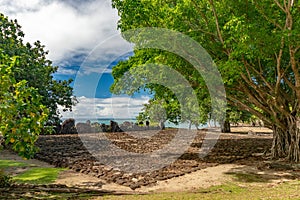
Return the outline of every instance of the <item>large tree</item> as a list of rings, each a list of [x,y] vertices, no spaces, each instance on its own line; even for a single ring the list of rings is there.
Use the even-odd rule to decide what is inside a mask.
[[[0,14],[0,46],[3,53],[11,57],[15,57],[16,61],[12,69],[14,79],[18,82],[26,79],[28,87],[36,88],[39,94],[42,98],[41,101],[49,110],[49,119],[48,121],[49,125],[60,123],[60,114],[58,110],[58,104],[65,108],[65,110],[71,109],[76,99],[72,97],[73,90],[70,86],[71,80],[64,80],[62,81],[53,79],[53,74],[57,71],[58,67],[52,65],[51,61],[46,58],[48,52],[44,50],[44,46],[38,40],[33,44],[23,42],[24,37],[24,33],[22,32],[21,27],[16,20],[10,20],[2,14]]]
[[[122,32],[132,29],[143,27],[162,27],[182,32],[200,43],[211,56],[217,65],[222,75],[226,89],[228,101],[231,105],[250,112],[263,120],[265,125],[273,129],[274,133],[272,152],[274,158],[286,158],[292,161],[300,162],[299,101],[300,97],[299,46],[300,27],[295,25],[300,23],[300,5],[298,1],[288,0],[284,1],[272,0],[259,1],[255,0],[223,0],[219,1],[209,0],[186,0],[178,1],[168,0],[164,1],[154,0],[150,1],[144,0],[113,0],[113,6],[118,9],[120,17],[119,26]],[[140,57],[138,52],[142,50],[136,50],[134,56],[114,69],[118,74],[133,66],[123,64],[125,63],[152,59],[156,61],[160,58],[169,64],[175,62],[176,69],[187,76],[187,69],[192,70],[182,59],[168,56],[169,53],[150,49]],[[199,78],[194,81],[194,75],[189,81],[193,87],[203,89],[203,85]]]

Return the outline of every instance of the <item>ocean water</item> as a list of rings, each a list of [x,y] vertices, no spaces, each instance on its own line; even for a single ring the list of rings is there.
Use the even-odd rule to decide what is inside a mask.
[[[110,125],[110,121],[112,120],[118,123],[118,124],[122,124],[123,122],[127,121],[135,123],[138,121],[135,119],[75,119],[75,123],[81,122],[84,123],[88,120],[89,120],[92,122],[90,123],[97,122],[101,124],[103,124]]]

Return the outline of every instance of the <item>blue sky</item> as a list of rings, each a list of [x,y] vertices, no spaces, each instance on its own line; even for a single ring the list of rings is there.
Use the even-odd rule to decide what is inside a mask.
[[[72,113],[63,113],[64,118],[70,117],[79,118],[85,117],[88,118],[94,117],[101,118],[123,118],[136,116],[140,111],[142,107],[149,99],[149,95],[146,93],[137,94],[133,97],[123,96],[114,96],[109,92],[109,88],[113,81],[111,73],[112,67],[117,64],[120,60],[127,59],[132,53],[133,45],[123,40],[117,27],[117,22],[119,18],[117,14],[117,10],[112,9],[110,0],[1,0],[0,8],[0,12],[6,15],[11,19],[17,19],[25,34],[25,41],[32,43],[37,40],[41,41],[49,51],[48,58],[53,61],[53,64],[59,66],[58,72],[54,75],[56,79],[66,79],[71,78],[75,80],[73,84],[75,96],[78,96],[79,104],[74,108]]]

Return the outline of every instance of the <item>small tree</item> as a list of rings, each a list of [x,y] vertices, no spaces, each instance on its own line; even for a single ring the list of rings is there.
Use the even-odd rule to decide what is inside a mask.
[[[42,98],[38,93],[37,89],[29,86],[26,80],[18,82],[14,79],[13,74],[11,69],[16,65],[18,60],[16,56],[12,58],[5,54],[4,55],[0,48],[0,133],[3,137],[6,145],[11,144],[13,150],[19,153],[19,155],[25,158],[29,158],[33,156],[37,149],[34,144],[44,127],[44,125],[48,118],[48,110],[41,102]]]
[[[21,27],[16,20],[12,21],[0,13],[0,46],[3,53],[10,57],[13,57],[17,60],[11,68],[12,76],[16,82],[20,82],[26,80],[28,86],[35,88],[41,99],[42,104],[46,106],[49,110],[49,119],[48,123],[52,124],[56,124],[60,122],[60,114],[58,111],[58,105],[61,105],[66,110],[70,110],[76,101],[76,99],[72,96],[73,90],[70,86],[71,80],[58,81],[53,79],[53,74],[57,71],[58,67],[53,66],[51,61],[46,58],[48,52],[44,50],[44,46],[38,40],[33,44],[23,42],[24,34],[21,30]]]
[[[152,101],[150,104],[146,105],[146,112],[148,115],[151,122],[154,122],[159,123],[162,129],[164,126],[164,124],[167,119],[167,115],[166,110],[164,107],[165,106],[165,102],[163,100],[159,100],[157,101]]]

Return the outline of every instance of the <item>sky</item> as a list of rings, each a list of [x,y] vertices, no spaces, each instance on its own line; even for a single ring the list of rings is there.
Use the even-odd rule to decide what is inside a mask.
[[[120,61],[128,58],[132,53],[133,45],[124,40],[117,29],[117,23],[119,19],[116,9],[111,8],[111,0],[1,0],[0,7],[0,12],[12,19],[17,19],[25,35],[25,41],[32,43],[38,40],[42,43],[49,52],[48,57],[59,68],[54,78],[63,80],[71,78],[75,81],[72,84],[74,90],[74,94],[80,102],[73,108],[73,112],[62,113],[64,118],[119,118],[131,118],[136,116],[141,110],[143,105],[150,99],[146,93],[136,94],[132,97],[123,95],[121,96],[112,95],[109,90],[110,85],[114,82],[111,73],[112,67]]]

